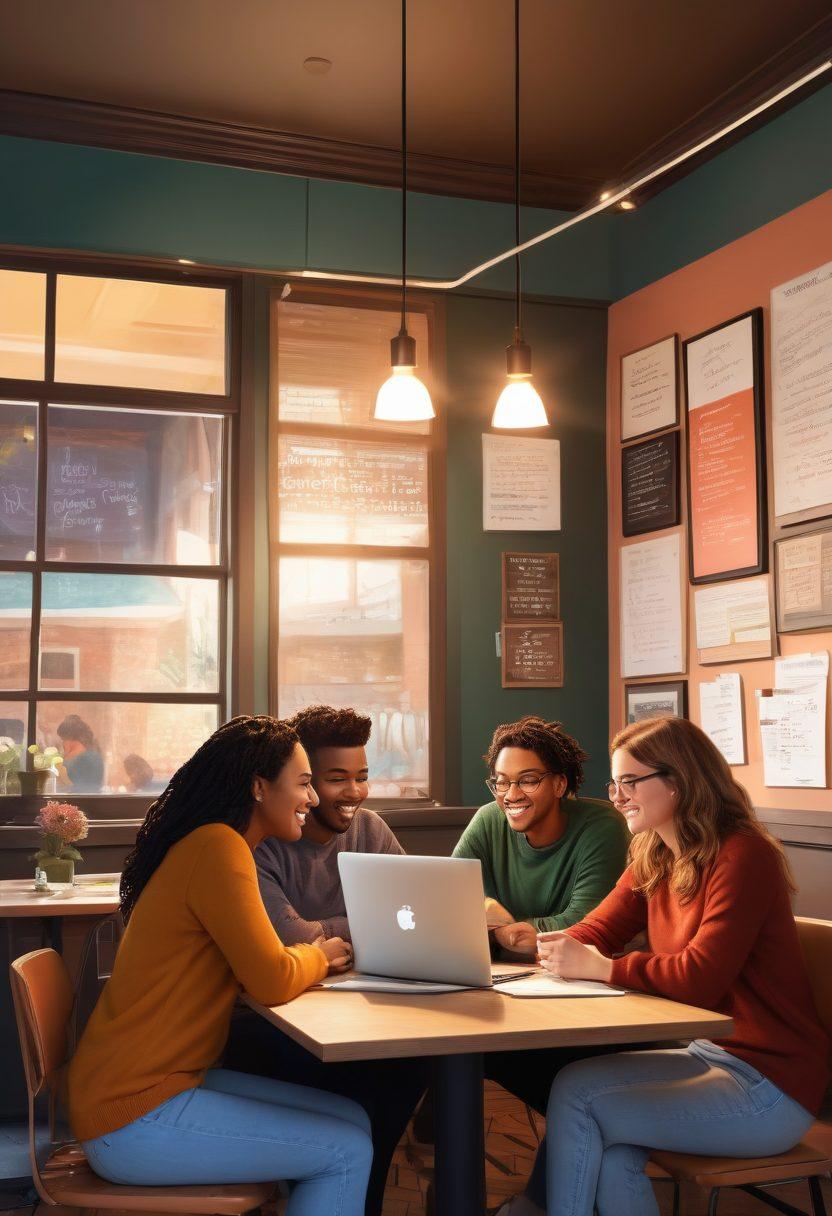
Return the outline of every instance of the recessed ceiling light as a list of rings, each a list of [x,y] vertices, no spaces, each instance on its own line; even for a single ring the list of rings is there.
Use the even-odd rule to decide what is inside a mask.
[[[310,56],[303,61],[303,67],[309,73],[315,75],[322,75],[328,73],[332,67],[332,61],[326,58],[314,56]]]
[[[611,197],[612,191],[610,190],[604,190],[599,197],[599,201],[603,202]]]
[[[179,264],[188,265],[195,265],[195,262],[193,260],[185,258],[179,258],[178,260]]]
[[[619,208],[624,211],[631,211],[636,209],[636,204],[632,199],[625,198],[618,204]]]

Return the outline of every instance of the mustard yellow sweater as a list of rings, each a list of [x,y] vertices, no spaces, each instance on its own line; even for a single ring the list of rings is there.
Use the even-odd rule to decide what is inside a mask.
[[[78,1140],[93,1139],[133,1122],[179,1092],[198,1086],[225,1046],[234,1001],[242,988],[264,1006],[287,1002],[326,975],[327,962],[323,952],[311,944],[285,948],[269,922],[260,897],[252,853],[242,836],[223,823],[198,827],[171,849],[139,897],[118,952],[115,966],[83,1034],[67,1077],[70,1122]]]

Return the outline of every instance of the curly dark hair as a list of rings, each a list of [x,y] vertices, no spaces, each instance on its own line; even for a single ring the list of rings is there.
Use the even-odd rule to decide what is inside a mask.
[[[566,777],[566,794],[575,795],[583,782],[583,764],[589,757],[573,737],[568,734],[559,722],[548,722],[537,716],[529,715],[516,722],[497,726],[488,749],[483,758],[492,774],[498,755],[504,747],[515,747],[533,751],[539,756],[549,772]]]
[[[62,740],[79,741],[87,750],[100,750],[91,728],[88,723],[77,714],[68,714],[57,728],[56,733]]]
[[[135,845],[126,860],[120,886],[120,905],[123,918],[127,922],[144,888],[173,845],[200,826],[211,823],[225,823],[242,834],[248,827],[253,810],[252,783],[256,776],[273,781],[286,764],[299,740],[296,731],[287,723],[266,715],[256,716],[241,715],[230,720],[211,735],[185,764],[174,773],[167,787],[152,804],[137,834]]]
[[[320,704],[307,707],[295,713],[287,722],[295,730],[311,760],[318,749],[325,747],[358,747],[365,746],[370,736],[372,725],[371,717],[357,712],[352,708],[337,709],[331,706]]]

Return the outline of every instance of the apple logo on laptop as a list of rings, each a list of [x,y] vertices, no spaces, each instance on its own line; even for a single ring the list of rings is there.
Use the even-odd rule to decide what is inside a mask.
[[[413,912],[410,905],[405,905],[396,912],[398,924],[401,929],[406,931],[415,929],[415,921]]]

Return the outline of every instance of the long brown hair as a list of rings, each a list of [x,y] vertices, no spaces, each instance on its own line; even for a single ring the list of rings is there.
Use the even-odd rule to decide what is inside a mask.
[[[682,718],[649,718],[629,725],[615,735],[610,746],[611,753],[623,748],[642,764],[661,771],[677,795],[674,824],[680,850],[677,860],[654,829],[637,834],[629,846],[634,886],[648,898],[666,881],[682,902],[689,902],[697,894],[707,868],[713,863],[725,838],[738,831],[764,838],[777,853],[786,884],[792,893],[796,888],[781,845],[758,820],[747,792],[735,779],[724,757],[708,736],[694,723]]]

